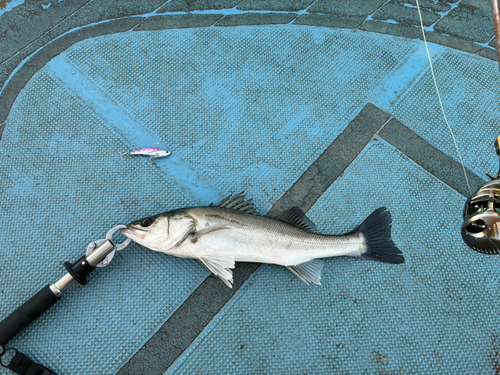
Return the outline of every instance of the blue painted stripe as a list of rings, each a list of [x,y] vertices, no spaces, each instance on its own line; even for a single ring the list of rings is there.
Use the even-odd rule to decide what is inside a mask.
[[[149,147],[153,147],[160,141],[159,147],[164,147],[173,153],[168,157],[155,160],[155,166],[170,180],[195,202],[202,205],[220,201],[224,196],[208,180],[198,173],[178,155],[174,147],[169,144],[169,140],[160,139],[147,130],[140,121],[136,120],[111,98],[70,63],[62,55],[48,63],[45,69],[55,77],[70,91],[83,101],[93,112],[97,114],[108,128],[122,137],[124,141],[130,145],[130,149],[123,152]]]

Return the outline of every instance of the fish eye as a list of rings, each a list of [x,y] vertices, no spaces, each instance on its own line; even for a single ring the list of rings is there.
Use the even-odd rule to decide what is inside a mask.
[[[153,220],[150,218],[146,218],[143,220],[142,221],[140,225],[143,227],[148,227],[152,224]]]

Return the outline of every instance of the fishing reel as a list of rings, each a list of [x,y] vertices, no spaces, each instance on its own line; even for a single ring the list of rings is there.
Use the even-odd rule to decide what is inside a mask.
[[[461,230],[462,238],[467,245],[476,251],[487,254],[500,254],[500,170],[496,177],[488,175],[492,180],[481,186],[478,190],[467,202],[464,208],[463,214],[464,220]],[[495,147],[497,155],[500,155],[499,143],[500,135],[495,141]]]

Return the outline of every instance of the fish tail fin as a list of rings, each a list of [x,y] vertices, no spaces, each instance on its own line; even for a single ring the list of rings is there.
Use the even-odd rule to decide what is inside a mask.
[[[404,258],[401,251],[396,247],[391,238],[391,230],[392,220],[390,212],[385,207],[381,207],[372,213],[360,226],[357,230],[359,232],[363,235],[366,247],[366,251],[360,256],[363,258],[394,264],[404,263]]]

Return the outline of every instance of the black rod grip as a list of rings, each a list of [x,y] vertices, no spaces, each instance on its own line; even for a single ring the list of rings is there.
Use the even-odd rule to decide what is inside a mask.
[[[0,345],[5,345],[31,323],[39,317],[44,312],[60,299],[51,290],[49,285],[47,285],[7,317],[0,323]]]

